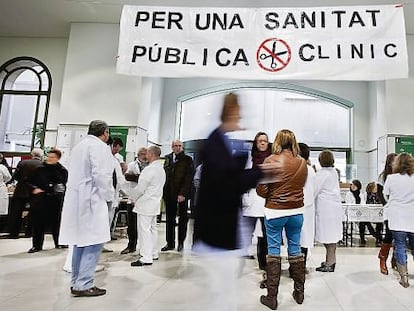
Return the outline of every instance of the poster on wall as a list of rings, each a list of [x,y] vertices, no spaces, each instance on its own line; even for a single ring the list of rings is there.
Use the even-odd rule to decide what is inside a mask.
[[[310,80],[383,80],[404,78],[408,77],[408,58],[403,5],[377,5],[279,8],[275,7],[265,8],[180,7],[137,6],[125,5],[123,9],[120,22],[120,31],[117,62],[117,73],[132,75],[166,77],[206,77],[240,79],[273,80],[303,79]]]
[[[395,137],[395,152],[397,153],[401,153],[405,152],[411,154],[413,157],[414,153],[414,137],[404,136],[400,137]]]
[[[112,138],[116,138],[114,137],[121,139],[122,143],[123,143],[123,147],[119,153],[120,153],[125,161],[126,157],[126,151],[127,141],[128,131],[128,127],[112,126],[109,127],[109,132]]]

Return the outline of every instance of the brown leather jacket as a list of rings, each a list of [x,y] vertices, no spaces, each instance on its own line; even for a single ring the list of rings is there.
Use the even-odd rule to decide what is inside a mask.
[[[264,163],[273,168],[273,173],[271,177],[273,182],[266,184],[259,184],[256,189],[258,195],[266,199],[265,207],[273,209],[292,209],[304,206],[303,199],[303,190],[307,177],[307,170],[306,161],[299,157],[294,157],[290,150],[285,149],[279,154],[273,154],[265,159]]]

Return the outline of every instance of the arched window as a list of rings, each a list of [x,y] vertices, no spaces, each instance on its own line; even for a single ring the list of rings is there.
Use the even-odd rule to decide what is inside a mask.
[[[0,151],[7,152],[28,152],[35,147],[43,147],[52,81],[50,72],[44,64],[35,58],[29,57],[17,57],[7,62],[0,67]]]
[[[286,128],[294,131],[297,138],[311,147],[311,161],[318,166],[318,153],[327,147],[335,153],[335,165],[340,171],[342,181],[348,179],[347,165],[352,159],[352,115],[353,103],[330,94],[304,87],[285,83],[267,82],[257,82],[247,83],[235,83],[198,91],[178,98],[176,129],[177,136],[184,142],[204,140],[212,130],[219,125],[224,94],[231,92],[238,94],[241,107],[241,117],[240,126],[246,130],[230,133],[231,138],[251,141],[259,130],[269,134],[269,138],[272,142],[276,132],[281,129]]]

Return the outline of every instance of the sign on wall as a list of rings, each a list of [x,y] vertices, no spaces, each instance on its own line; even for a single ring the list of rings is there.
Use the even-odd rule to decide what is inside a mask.
[[[402,5],[384,5],[378,6],[288,8],[200,8],[176,7],[124,6],[121,18],[117,69],[118,73],[143,76],[178,77],[213,77],[239,79],[263,79],[267,80],[288,79],[349,80],[376,80],[404,78],[408,76],[407,50],[404,17]]]

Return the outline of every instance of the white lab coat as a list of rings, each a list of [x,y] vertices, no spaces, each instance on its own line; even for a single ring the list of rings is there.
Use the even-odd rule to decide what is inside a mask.
[[[387,210],[389,230],[409,232],[414,232],[414,175],[409,176],[408,174],[392,174],[387,176],[387,180],[385,182],[383,191],[384,195],[389,195],[388,201],[384,209]]]
[[[7,168],[7,167],[2,164],[0,164],[0,215],[7,215],[8,213],[8,204],[9,200],[8,195],[8,190],[6,184],[11,178],[11,176]]]
[[[139,160],[137,159],[128,164],[125,174],[130,174],[139,175],[141,174],[141,170],[139,164],[138,165]],[[130,194],[131,190],[137,186],[137,183],[132,181],[126,181],[126,184],[125,189],[128,195]],[[144,169],[147,165],[145,162],[145,164],[140,162]]]
[[[121,168],[120,164],[118,160],[114,155],[113,158],[112,158],[116,176],[117,181],[116,186],[116,188],[114,192],[114,196],[112,200],[112,208],[114,208],[118,207],[119,203],[119,197],[120,191],[126,193],[126,181]]]
[[[304,194],[304,204],[305,210],[303,215],[304,219],[301,234],[301,247],[308,248],[313,248],[314,244],[315,230],[315,208],[314,201],[315,189],[316,175],[314,169],[308,165],[307,167],[308,173],[305,185],[303,190]]]
[[[112,182],[113,164],[113,158],[109,146],[97,137],[92,135],[88,135],[71,150],[68,168],[68,181],[63,205],[61,225],[59,239],[59,244],[66,245],[75,245],[82,247],[104,243],[110,240],[110,230],[108,220],[108,207],[107,202],[112,200],[114,196],[114,191]]]
[[[336,170],[332,167],[323,167],[316,173],[315,184],[315,240],[321,243],[336,243],[342,239],[342,222],[343,214],[338,177]]]
[[[135,203],[133,211],[138,214],[155,216],[154,215],[159,215],[160,211],[161,200],[163,192],[163,188],[166,178],[164,169],[163,164],[161,160],[155,160],[146,167],[141,173],[139,178],[137,187],[131,190],[130,199]]]

